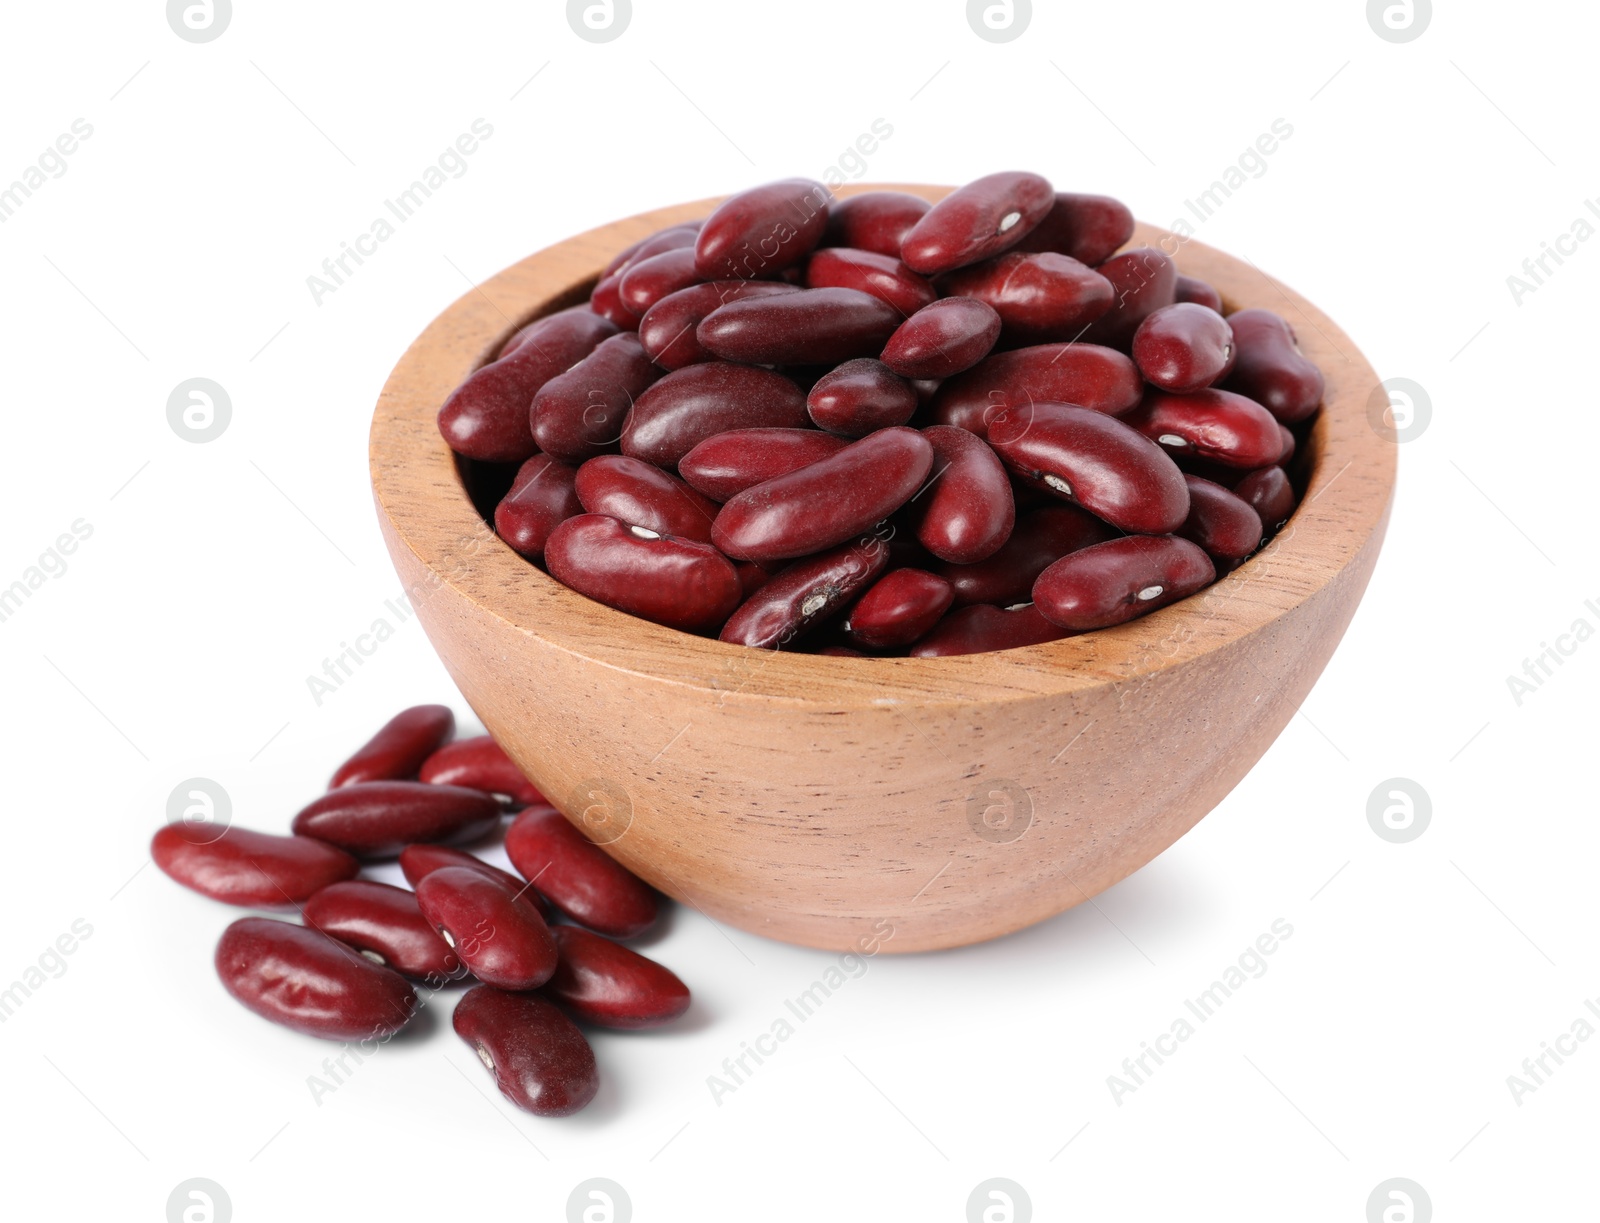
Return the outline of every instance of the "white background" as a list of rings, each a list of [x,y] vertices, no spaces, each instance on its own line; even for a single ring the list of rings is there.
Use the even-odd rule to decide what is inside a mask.
[[[964,1219],[973,1186],[1000,1175],[1024,1186],[1036,1218],[1364,1220],[1373,1187],[1394,1176],[1423,1185],[1437,1220],[1591,1219],[1600,1040],[1590,1040],[1519,1104],[1506,1082],[1599,998],[1593,766],[1598,642],[1585,642],[1518,705],[1506,680],[1580,618],[1600,629],[1593,509],[1594,326],[1600,242],[1586,243],[1518,304],[1506,278],[1574,223],[1600,185],[1591,124],[1596,13],[1590,6],[1445,5],[1415,42],[1380,40],[1359,1],[1038,5],[1024,34],[1001,46],[978,38],[958,2],[638,0],[623,37],[600,46],[579,39],[558,3],[237,3],[225,34],[202,46],[178,38],[157,2],[8,6],[0,184],[18,176],[78,118],[94,132],[0,227],[6,431],[0,587],[18,579],[79,518],[93,533],[0,629],[7,792],[0,984],[20,978],[77,918],[93,932],[1,1025],[7,1218],[163,1220],[173,1186],[198,1175],[223,1185],[237,1221],[369,1217],[562,1219],[575,1184],[602,1175],[626,1187],[636,1219]],[[319,707],[306,682],[399,592],[375,525],[364,461],[369,412],[389,367],[424,324],[469,285],[535,249],[611,218],[792,174],[821,175],[880,117],[893,126],[860,179],[954,183],[1000,168],[1035,168],[1064,189],[1113,192],[1165,225],[1280,117],[1294,134],[1196,235],[1274,272],[1337,318],[1382,373],[1426,388],[1432,422],[1405,446],[1391,534],[1365,602],[1320,684],[1258,768],[1182,843],[1094,903],[988,947],[871,961],[738,1090],[715,1104],[706,1082],[834,960],[674,912],[646,947],[694,987],[695,1007],[675,1031],[595,1037],[605,1085],[587,1112],[562,1121],[527,1117],[503,1101],[438,1010],[316,1104],[305,1082],[333,1047],[264,1024],[225,996],[209,966],[216,935],[237,913],[172,885],[146,859],[177,782],[205,775],[228,789],[237,824],[279,831],[348,750],[402,705],[444,700],[472,719],[412,620]],[[348,283],[316,305],[305,281],[480,117],[494,136]],[[1106,1082],[1279,917],[1294,926],[1267,968],[1120,1104]],[[1368,794],[1390,777],[1412,778],[1432,797],[1432,823],[1416,841],[1391,845],[1367,824]],[[208,445],[181,440],[165,419],[168,392],[197,375],[230,392],[232,424]]]

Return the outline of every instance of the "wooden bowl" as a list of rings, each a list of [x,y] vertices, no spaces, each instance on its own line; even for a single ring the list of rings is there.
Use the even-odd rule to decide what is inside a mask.
[[[1183,271],[1215,284],[1229,307],[1264,306],[1285,315],[1328,381],[1325,406],[1310,437],[1309,487],[1291,521],[1262,552],[1203,593],[1125,625],[1045,645],[945,659],[857,659],[762,651],[683,634],[609,609],[560,585],[500,542],[474,506],[434,420],[447,394],[526,320],[583,299],[602,265],[624,245],[668,224],[706,216],[718,201],[709,199],[609,223],[526,258],[460,298],[429,325],[396,365],[379,399],[370,436],[371,473],[383,534],[416,612],[445,665],[486,727],[557,806],[639,876],[709,916],[761,935],[834,951],[869,946],[900,953],[970,944],[1034,924],[1094,896],[1163,852],[1232,789],[1290,720],[1334,651],[1369,580],[1387,524],[1396,470],[1395,448],[1368,424],[1367,402],[1379,379],[1346,335],[1311,304],[1241,260],[1142,224],[1134,244],[1167,244]],[[934,200],[949,188],[896,186]]]

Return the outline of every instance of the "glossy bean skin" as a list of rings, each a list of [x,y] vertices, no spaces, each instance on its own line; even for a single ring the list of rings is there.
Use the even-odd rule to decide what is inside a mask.
[[[359,860],[335,846],[308,837],[267,834],[230,826],[219,832],[207,825],[188,826],[178,821],[159,828],[151,841],[151,856],[160,869],[177,882],[212,899],[241,906],[276,907],[302,903],[321,888],[354,877],[360,869]]]
[[[587,304],[579,304],[554,313],[536,318],[525,324],[504,341],[496,355],[497,361],[510,355],[528,339],[535,337],[549,328],[565,326],[554,321],[564,316],[575,314],[593,314]],[[605,334],[613,334],[609,331]]]
[[[1070,403],[1116,416],[1137,407],[1145,385],[1134,362],[1126,355],[1108,347],[1086,344],[1046,344],[992,354],[967,371],[943,382],[934,397],[931,416],[936,423],[964,428],[983,438],[990,420],[1008,408],[1036,402]]]
[[[1094,267],[1112,257],[1134,234],[1134,219],[1130,210],[1120,201],[1104,195],[1073,193],[1057,193],[1051,208],[1039,225],[1018,244],[1018,249],[1025,251],[1054,251]]]
[[[686,246],[662,252],[630,264],[618,281],[618,295],[623,305],[640,318],[658,301],[672,293],[702,282],[702,278],[697,271],[693,248]]]
[[[1233,494],[1254,508],[1266,532],[1275,531],[1285,523],[1293,512],[1296,502],[1292,486],[1282,467],[1272,466],[1250,472],[1234,485]]]
[[[598,281],[589,298],[588,307],[591,312],[612,323],[622,331],[636,331],[640,317],[621,300],[621,275],[614,275]]]
[[[917,430],[890,427],[872,434],[825,459],[742,492],[724,504],[713,526],[713,542],[727,555],[760,563],[807,556],[845,542],[875,526],[911,499],[928,476],[933,460],[933,447]]]
[[[1030,602],[1019,606],[1004,608],[986,604],[968,606],[952,612],[910,650],[910,656],[919,658],[945,657],[988,652],[1045,643],[1071,636],[1071,632],[1046,620]]]
[[[531,807],[518,816],[507,832],[505,847],[513,866],[564,914],[575,922],[612,938],[629,938],[641,933],[657,920],[657,896],[651,888],[594,845],[554,807]]]
[[[807,410],[812,421],[821,429],[850,438],[860,438],[879,429],[905,425],[917,410],[918,402],[915,389],[881,361],[871,358],[857,358],[843,363],[820,378],[807,394]]]
[[[488,734],[458,740],[440,747],[422,764],[418,778],[425,783],[460,787],[506,796],[515,803],[525,805],[545,802],[544,797],[525,777],[500,745]]]
[[[534,560],[541,559],[550,533],[564,520],[584,511],[575,491],[576,469],[545,454],[537,454],[525,462],[518,471],[511,489],[495,508],[494,524],[497,535],[519,554]]]
[[[543,326],[526,328],[527,334],[511,354],[479,369],[450,394],[438,413],[438,428],[449,446],[458,454],[485,462],[520,463],[536,452],[528,411],[535,395],[545,384],[571,367],[619,330],[613,323],[587,310],[572,310],[539,321]]]
[[[955,271],[943,278],[941,288],[950,295],[971,297],[989,304],[999,315],[1006,333],[1017,341],[1031,343],[1077,339],[1088,325],[1107,313],[1113,304],[1114,290],[1110,280],[1073,258],[1051,252],[1013,252]]]
[[[1042,221],[1054,205],[1055,197],[1050,183],[1040,175],[1024,172],[1004,172],[985,176],[963,186],[933,206],[902,239],[900,258],[914,270],[930,277],[989,258],[1017,245]]]
[[[665,375],[637,400],[622,432],[621,445],[624,455],[668,468],[673,466],[704,439],[731,430],[754,428],[801,428],[809,424],[804,394],[791,378],[775,371],[717,361],[692,365]]]
[[[1237,393],[1213,388],[1187,395],[1173,395],[1153,390],[1146,395],[1139,408],[1122,419],[1174,455],[1190,456],[1233,468],[1248,470],[1276,464],[1284,446],[1275,418],[1263,406]]]
[[[1002,326],[1001,317],[989,303],[970,297],[953,296],[941,299],[919,310],[898,327],[885,346],[880,360],[897,374],[913,380],[943,379],[971,368],[988,355],[999,338]]]
[[[832,618],[888,568],[891,548],[879,538],[870,537],[794,562],[780,571],[740,606],[724,627],[719,640],[764,649],[780,649]]]
[[[423,915],[413,891],[367,880],[350,880],[325,887],[310,898],[301,912],[305,924],[357,950],[372,961],[408,976],[441,982],[464,972],[460,960]]]
[[[926,570],[902,568],[890,571],[871,586],[851,610],[845,628],[851,640],[870,649],[893,649],[909,645],[930,631],[952,604],[953,590],[946,580]]]
[[[910,316],[939,298],[931,281],[910,270],[898,258],[869,251],[840,247],[827,247],[814,252],[806,264],[805,285],[811,288],[835,287],[859,290],[885,301],[903,316]]]
[[[1225,386],[1263,405],[1280,421],[1290,425],[1310,418],[1321,405],[1325,380],[1319,368],[1300,352],[1292,327],[1278,315],[1265,309],[1246,309],[1227,316],[1238,347],[1238,358]]]
[[[415,889],[424,878],[438,870],[452,868],[476,870],[495,880],[514,894],[520,893],[530,899],[538,898],[537,892],[527,886],[523,880],[465,851],[437,845],[417,844],[406,847],[399,857],[399,864],[408,883]]]
[[[586,514],[567,520],[556,529],[546,549],[546,562],[550,575],[577,592],[617,610],[687,632],[705,632],[717,628],[738,605],[742,593],[737,573],[728,558],[707,543],[658,534],[642,527],[631,527],[608,515]]]
[[[415,778],[423,762],[453,734],[455,723],[453,712],[444,705],[421,705],[406,709],[387,722],[374,736],[336,770],[329,784],[330,790],[362,781],[408,779]]]
[[[1096,270],[1112,284],[1114,295],[1112,307],[1094,323],[1082,338],[1088,342],[1126,350],[1138,328],[1149,315],[1175,301],[1177,267],[1170,258],[1157,248],[1141,247],[1124,252],[1099,265]]]
[[[301,809],[290,825],[296,834],[318,838],[363,858],[394,857],[409,843],[476,839],[498,826],[501,810],[493,796],[476,790],[411,781],[382,781],[355,784],[327,793]]]
[[[1190,514],[1177,534],[1201,546],[1214,561],[1239,561],[1251,555],[1260,544],[1264,525],[1258,513],[1251,505],[1223,486],[1190,474],[1185,478],[1190,494]]]
[[[1177,277],[1174,296],[1176,302],[1202,305],[1220,314],[1224,309],[1221,297],[1217,290],[1206,281],[1181,275]]]
[[[552,1002],[538,996],[508,993],[486,985],[470,989],[456,1005],[452,1022],[455,1031],[475,1052],[492,1074],[501,1093],[521,1109],[540,1116],[566,1116],[581,1110],[598,1091],[599,1077],[593,1052],[580,1030]]]
[[[554,973],[558,956],[555,941],[536,905],[518,889],[514,891],[480,870],[469,867],[445,867],[425,875],[417,884],[416,901],[423,916],[480,981],[503,989],[526,990],[541,986]]]
[[[855,248],[898,258],[904,237],[931,208],[931,204],[919,197],[901,192],[878,191],[863,193],[838,200],[831,206],[824,238],[824,245]]]
[[[734,300],[714,311],[701,322],[695,334],[702,347],[727,361],[774,365],[832,365],[857,357],[877,355],[903,319],[900,312],[883,300],[858,290],[845,288],[814,288],[783,294]]]
[[[540,450],[561,461],[576,464],[594,456],[617,451],[625,421],[635,401],[662,376],[662,371],[648,358],[636,334],[626,333],[606,339],[581,361],[549,381],[534,397],[530,408],[531,431]]]
[[[405,1025],[419,1004],[414,989],[397,971],[381,966],[317,930],[272,919],[249,917],[234,921],[221,936],[213,959],[218,975],[229,994],[261,1017],[306,1034],[333,1040],[353,1041],[390,1035]]]
[[[1045,568],[1068,553],[1118,536],[1115,529],[1077,506],[1057,503],[1023,513],[1003,546],[986,560],[970,564],[941,564],[934,569],[952,585],[955,607],[987,603],[1005,607],[1029,601],[1034,581]]]
[[[697,329],[701,321],[715,310],[731,301],[800,291],[797,286],[778,282],[718,280],[692,286],[662,298],[651,307],[639,321],[638,334],[646,352],[656,364],[669,371],[716,359],[697,339]]]
[[[754,428],[719,433],[697,444],[678,464],[680,474],[688,484],[716,502],[724,502],[751,487],[838,453],[850,443],[846,438],[811,428]]]
[[[663,535],[670,535],[705,543],[710,543],[711,525],[718,511],[718,504],[658,467],[626,456],[608,455],[589,460],[577,473],[576,490],[586,512],[613,516],[629,526],[642,526]]]
[[[934,449],[933,481],[911,507],[918,542],[933,556],[947,563],[972,564],[994,555],[1010,536],[1016,520],[1015,504],[1005,467],[990,446],[971,432],[952,426],[929,426],[921,434]]]
[[[1191,303],[1175,303],[1151,313],[1138,328],[1132,342],[1132,356],[1146,380],[1161,389],[1175,393],[1189,393],[1207,388],[1224,379],[1233,367],[1237,350],[1230,325],[1215,310]]]
[[[661,1026],[681,1016],[690,1007],[690,992],[683,982],[666,967],[601,935],[575,926],[560,926],[553,931],[560,951],[560,963],[543,992],[580,1019],[607,1028],[638,1030]]]
[[[1121,531],[1158,535],[1170,533],[1182,525],[1189,511],[1188,495],[1181,471],[1160,447],[1121,420],[1083,407],[1059,404],[1037,404],[1030,408],[1011,408],[989,423],[988,442],[1011,469],[1050,488],[1056,495],[1078,504]]]
[[[643,240],[631,249],[631,253],[611,270],[603,273],[590,296],[590,308],[626,331],[636,331],[640,318],[648,306],[640,306],[624,294],[623,280],[636,268],[659,257],[677,251],[688,251],[687,260],[692,272],[697,229],[691,226],[675,226],[661,231]],[[662,282],[658,270],[646,273],[645,280],[638,283],[641,289],[646,281],[659,286]],[[675,261],[680,267],[683,261],[681,256]],[[697,275],[684,284],[700,279]]]
[[[819,181],[796,178],[769,183],[734,195],[717,207],[700,230],[695,248],[697,270],[704,279],[765,279],[803,261],[820,242],[826,228],[831,194]]]
[[[1288,428],[1280,422],[1279,429],[1283,444],[1283,448],[1280,454],[1277,465],[1286,468],[1296,452],[1297,446],[1295,435]]]
[[[1046,569],[1034,583],[1034,603],[1044,617],[1065,629],[1085,631],[1121,624],[1194,593],[1216,579],[1214,563],[1198,545],[1173,535],[1117,538],[1071,553]]]

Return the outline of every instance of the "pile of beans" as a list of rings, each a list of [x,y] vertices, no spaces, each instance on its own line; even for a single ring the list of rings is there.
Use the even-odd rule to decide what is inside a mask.
[[[1323,379],[1282,317],[1261,308],[1228,313],[1214,287],[1182,275],[1162,249],[1125,247],[1135,230],[1130,210],[1109,196],[1059,193],[1038,174],[1008,171],[976,180],[934,205],[900,192],[868,192],[840,201],[810,179],[780,180],[729,198],[703,222],[670,226],[614,256],[586,303],[530,322],[448,397],[437,420],[503,541],[569,587],[604,604],[660,624],[733,643],[841,655],[952,655],[1034,644],[1119,624],[1193,594],[1247,559],[1287,520],[1298,500],[1292,462],[1323,399]]]
[[[475,980],[454,1006],[453,1027],[476,1052],[508,1100],[537,1115],[566,1115],[585,1107],[599,1087],[595,1056],[578,1023],[631,1030],[660,1026],[688,1010],[690,992],[670,970],[617,942],[644,932],[657,918],[659,895],[591,843],[534,789],[488,736],[450,742],[455,720],[447,707],[426,704],[399,713],[333,775],[329,790],[295,815],[290,836],[172,822],[154,835],[151,856],[169,877],[215,900],[253,908],[298,908],[304,924],[251,915],[231,923],[218,942],[214,964],[225,988],[238,1002],[266,1019],[316,1037],[359,1043],[365,1052],[388,1041],[438,990]],[[484,842],[499,833],[505,811],[518,810],[504,836],[505,851],[521,879],[445,842]],[[412,890],[357,877],[365,861],[395,858]]]

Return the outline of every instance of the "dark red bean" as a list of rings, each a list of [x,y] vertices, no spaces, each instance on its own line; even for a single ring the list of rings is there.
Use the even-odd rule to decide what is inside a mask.
[[[1034,603],[1046,618],[1065,628],[1082,632],[1123,623],[1187,596],[1210,584],[1217,576],[1212,561],[1200,547],[1186,539],[1170,536],[1126,536],[1070,553],[1047,568],[1034,583]]]
[[[672,226],[646,238],[631,249],[628,256],[602,275],[591,295],[590,308],[628,331],[635,330],[643,313],[662,292],[641,306],[624,295],[623,279],[638,267],[661,256],[677,251],[686,252],[690,278],[675,286],[681,288],[702,278],[693,275],[694,249],[698,226]],[[659,268],[646,274],[636,287],[641,289],[647,282],[658,287],[664,282]],[[685,261],[681,255],[676,262],[680,269]]]
[[[424,877],[446,867],[476,870],[499,882],[514,894],[520,893],[533,900],[539,896],[532,888],[524,891],[525,881],[465,851],[439,845],[417,844],[409,846],[400,854],[399,865],[408,883],[415,889]]]
[[[601,279],[620,274],[635,257],[641,248],[647,243],[663,234],[683,228],[699,229],[698,222],[671,226],[641,238],[625,247],[611,258],[600,274]]]
[[[301,914],[307,925],[358,950],[365,958],[411,977],[440,980],[459,975],[463,970],[460,960],[423,915],[413,891],[367,880],[353,880],[324,887],[307,901]]]
[[[578,1028],[550,1001],[536,996],[507,993],[484,985],[469,990],[456,1005],[452,1021],[455,1031],[475,1051],[506,1098],[524,1110],[542,1116],[566,1116],[581,1110],[594,1097],[600,1083],[592,1049]]]
[[[678,462],[679,473],[689,485],[715,501],[724,502],[746,489],[798,469],[837,453],[850,443],[845,438],[810,428],[753,428],[721,432],[700,442]]]
[[[891,427],[876,432],[825,459],[742,492],[724,504],[713,526],[713,542],[727,555],[760,563],[809,555],[842,543],[876,525],[907,502],[927,478],[933,461],[932,445],[915,430]]]
[[[903,316],[909,316],[938,299],[939,295],[930,281],[909,269],[898,258],[869,251],[840,247],[828,247],[814,252],[806,266],[805,285],[812,288],[834,287],[860,290],[885,301]]]
[[[910,420],[918,405],[915,389],[882,362],[872,358],[858,358],[843,363],[820,378],[807,394],[807,407],[811,420],[824,430],[852,438],[859,438],[880,429],[904,425]]]
[[[969,431],[951,426],[932,426],[921,431],[934,450],[932,481],[911,506],[918,542],[939,560],[959,564],[973,564],[995,554],[1009,538],[1015,523],[1015,502],[1004,466],[989,445]]]
[[[1155,248],[1141,247],[1127,251],[1099,265],[1096,270],[1113,284],[1114,298],[1112,307],[1091,326],[1083,338],[1090,343],[1102,344],[1126,350],[1139,326],[1151,313],[1175,302],[1177,270],[1173,260]]]
[[[444,705],[419,705],[402,711],[385,724],[372,738],[338,768],[329,783],[330,790],[362,781],[409,779],[416,777],[422,763],[453,733],[455,722],[453,712]]]
[[[593,932],[567,925],[553,930],[560,952],[560,962],[544,992],[584,1021],[605,1027],[632,1030],[658,1027],[681,1016],[690,1006],[690,992],[680,979],[661,964]]]
[[[702,282],[703,278],[697,273],[695,254],[692,247],[686,246],[654,254],[648,258],[632,262],[619,279],[618,294],[622,304],[640,318],[658,301],[672,293]]]
[[[1311,417],[1322,403],[1325,381],[1320,369],[1300,352],[1292,326],[1278,315],[1265,309],[1246,309],[1227,316],[1238,347],[1238,358],[1225,386],[1260,403],[1279,420],[1290,425]]]
[[[1118,416],[1138,405],[1144,384],[1134,362],[1124,354],[1103,346],[1084,344],[1047,344],[991,354],[971,369],[941,383],[932,405],[935,422],[963,428],[984,437],[988,421],[1009,407],[1037,402],[1069,403]]]
[[[637,329],[639,316],[621,300],[621,275],[614,275],[598,281],[589,298],[588,306],[591,311],[624,331],[630,332]]]
[[[931,630],[950,606],[954,592],[946,580],[928,571],[912,568],[892,570],[872,585],[851,610],[845,629],[853,641],[872,649],[893,649],[909,645]]]
[[[722,630],[719,640],[758,648],[781,649],[818,626],[829,621],[887,568],[892,551],[880,538],[871,537],[795,562],[783,569],[741,605]]]
[[[462,787],[505,796],[522,805],[545,802],[544,797],[525,777],[500,745],[487,734],[455,741],[438,749],[423,763],[418,778],[425,783]]]
[[[742,594],[738,575],[729,559],[707,543],[660,534],[640,526],[630,526],[608,515],[586,514],[567,520],[556,529],[547,546],[545,559],[551,576],[577,592],[620,611],[687,632],[704,632],[716,629],[738,605]]]
[[[1215,560],[1240,560],[1252,554],[1261,542],[1263,527],[1261,518],[1253,507],[1222,485],[1188,474],[1185,478],[1190,494],[1190,513],[1178,534],[1202,547]]]
[[[898,327],[883,350],[882,361],[897,373],[907,378],[921,380],[942,379],[970,368],[988,355],[999,337],[1002,325],[1000,315],[988,303],[969,297],[947,297],[924,307]]]
[[[701,346],[728,361],[780,365],[836,364],[852,358],[877,355],[903,319],[901,313],[886,302],[858,290],[843,288],[818,288],[771,296],[739,298],[710,313],[695,332]]]
[[[753,562],[738,562],[735,567],[739,575],[741,590],[741,602],[747,599],[766,584],[773,575],[771,571]]]
[[[695,248],[698,272],[706,279],[764,279],[801,262],[820,242],[827,223],[831,193],[820,182],[796,177],[767,184],[734,195],[717,207],[701,228]]]
[[[291,824],[296,834],[318,838],[362,857],[395,856],[409,843],[476,839],[498,826],[501,810],[493,795],[461,787],[406,781],[386,781],[355,784],[327,793],[301,809]]]
[[[1182,472],[1160,447],[1120,420],[1086,408],[1058,403],[1008,409],[989,423],[988,442],[1008,465],[1020,474],[1045,485],[1063,499],[1073,501],[1122,531],[1164,535],[1177,529],[1187,517],[1189,505]]]
[[[1215,310],[1191,303],[1176,303],[1151,313],[1138,328],[1132,342],[1132,356],[1147,381],[1162,389],[1175,393],[1189,393],[1207,388],[1225,378],[1234,365],[1236,350],[1230,325]]]
[[[1070,636],[1070,632],[1046,620],[1030,602],[1019,606],[1004,608],[985,604],[961,608],[951,613],[910,650],[911,656],[920,658],[953,656],[988,652],[1046,643]]]
[[[555,970],[558,955],[555,942],[535,903],[522,893],[522,888],[513,891],[482,871],[469,867],[446,867],[426,874],[417,885],[416,899],[422,914],[479,980],[503,989],[520,990],[533,989],[547,981]]]
[[[262,1017],[305,1034],[330,1039],[352,1041],[387,1036],[403,1027],[419,1005],[413,987],[397,972],[377,964],[317,930],[272,919],[249,917],[234,921],[221,935],[215,954],[215,967],[225,988],[240,1003]]]
[[[914,270],[930,277],[983,260],[1016,246],[1047,216],[1056,201],[1050,182],[1035,173],[1005,172],[984,176],[960,188],[941,200],[904,236],[899,257]]]
[[[1297,445],[1295,436],[1289,428],[1280,422],[1279,427],[1280,436],[1283,442],[1283,448],[1278,460],[1278,466],[1286,468],[1296,451]]]
[[[1069,256],[1092,267],[1106,261],[1132,237],[1135,223],[1131,211],[1120,201],[1104,195],[1069,193],[1056,193],[1052,207],[1040,224],[1019,243],[1018,249],[1026,251],[1052,251]]]
[[[700,344],[696,332],[701,321],[719,307],[733,300],[797,292],[798,286],[777,282],[720,280],[690,287],[664,297],[649,309],[639,323],[638,332],[643,347],[655,363],[668,370],[676,370],[693,364],[715,360],[714,356]]]
[[[1013,252],[955,271],[943,278],[941,289],[951,295],[971,297],[987,303],[999,314],[1007,334],[1019,341],[1034,343],[1077,339],[1088,325],[1110,310],[1115,296],[1111,281],[1073,258],[1051,252]]]
[[[496,356],[497,360],[509,356],[526,340],[551,327],[559,326],[553,321],[565,315],[593,313],[587,304],[580,304],[552,314],[540,316],[525,324],[504,341]]]
[[[562,912],[576,922],[613,938],[630,938],[646,930],[657,917],[657,897],[652,889],[596,846],[553,807],[531,807],[518,816],[507,832],[505,847],[513,866]]]
[[[635,401],[663,375],[645,352],[637,336],[627,333],[608,338],[586,357],[545,384],[531,402],[530,417],[533,436],[541,450],[562,461],[576,464],[600,454],[617,451],[624,423]]]
[[[660,534],[710,543],[711,525],[718,511],[718,504],[660,468],[636,459],[611,454],[589,460],[577,473],[576,490],[586,512],[609,515],[631,526],[641,526]]]
[[[824,241],[825,245],[867,250],[898,258],[903,238],[930,209],[932,204],[920,197],[901,192],[876,191],[866,192],[835,201],[831,206]]]
[[[304,836],[282,836],[229,827],[219,832],[204,824],[191,827],[179,822],[162,826],[152,837],[151,854],[158,867],[175,881],[213,899],[240,906],[261,907],[287,906],[301,903],[323,887],[356,876],[361,866],[353,856],[330,844]]]
[[[1229,467],[1247,470],[1276,464],[1284,446],[1275,418],[1263,406],[1241,395],[1213,388],[1187,395],[1172,395],[1152,389],[1137,409],[1122,420],[1172,453],[1200,458]]]
[[[1220,314],[1224,309],[1221,297],[1217,290],[1207,282],[1179,274],[1175,288],[1175,301],[1182,303],[1186,302],[1204,306]]]
[[[664,467],[672,467],[705,438],[732,430],[755,428],[800,428],[809,424],[804,395],[791,378],[772,370],[715,361],[692,365],[666,375],[638,399],[622,433],[622,450],[625,455]]]
[[[992,604],[1004,607],[1029,601],[1034,581],[1045,568],[1068,553],[1118,536],[1112,527],[1077,506],[1057,503],[1032,510],[1020,516],[1006,543],[988,559],[972,564],[940,564],[933,570],[952,584],[955,605]]]
[[[1254,509],[1266,531],[1275,531],[1287,521],[1295,507],[1295,495],[1289,479],[1281,467],[1273,466],[1250,472],[1234,486],[1234,494]]]
[[[582,507],[575,490],[576,468],[539,453],[527,460],[517,472],[511,489],[495,508],[494,525],[498,536],[522,556],[541,559],[550,534],[559,523],[581,512]]]

